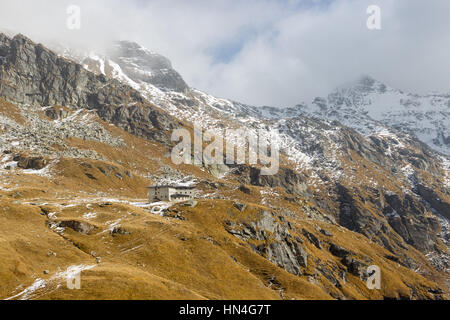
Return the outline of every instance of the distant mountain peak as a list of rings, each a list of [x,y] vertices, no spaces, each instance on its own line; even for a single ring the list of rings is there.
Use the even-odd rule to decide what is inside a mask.
[[[381,94],[385,93],[389,91],[399,91],[391,87],[390,87],[382,82],[367,74],[364,74],[360,76],[355,80],[339,87],[334,91],[338,93],[346,92],[369,93],[377,93]]]
[[[128,78],[137,83],[143,82],[151,84],[164,91],[171,91],[182,92],[186,91],[189,87],[178,72],[173,69],[171,61],[167,58],[146,48],[135,42],[127,41],[116,41],[108,53],[108,57],[121,68]]]
[[[161,56],[161,55],[153,51],[146,48],[138,43],[132,41],[122,40],[118,40],[113,43],[113,50],[120,50],[124,51],[127,50],[131,52],[138,53],[138,52],[142,54],[143,55],[154,55]]]

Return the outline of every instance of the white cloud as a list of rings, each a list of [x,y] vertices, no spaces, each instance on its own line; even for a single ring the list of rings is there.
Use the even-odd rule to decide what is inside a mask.
[[[9,0],[0,2],[0,27],[20,31],[33,38],[43,37],[69,40],[89,47],[102,46],[113,39],[134,40],[169,57],[190,85],[217,95],[256,105],[292,105],[326,93],[336,86],[352,80],[365,73],[406,91],[425,93],[432,91],[450,92],[450,22],[448,18],[450,2],[443,0],[430,1],[412,0],[328,0],[320,1],[284,0],[228,0],[156,1],[80,0]],[[82,10],[82,29],[77,31],[66,30],[66,9],[69,4],[79,5]],[[382,31],[369,31],[366,26],[366,9],[371,3],[381,6]]]

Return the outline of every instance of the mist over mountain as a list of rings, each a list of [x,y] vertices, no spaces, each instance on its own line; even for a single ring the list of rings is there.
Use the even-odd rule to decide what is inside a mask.
[[[394,88],[424,96],[433,92],[448,93],[450,86],[448,74],[450,49],[448,38],[450,2],[443,0],[428,2],[417,0],[388,0],[378,4],[370,0],[267,1],[251,0],[208,1],[196,0],[188,2],[181,1],[171,4],[163,0],[133,0],[125,2],[116,0],[74,1],[35,0],[31,1],[3,1],[0,5],[1,28],[13,30],[14,34],[22,32],[35,41],[47,44],[50,39],[71,44],[78,49],[100,51],[116,40],[134,41],[169,58],[175,68],[191,86],[211,94],[252,105],[287,106],[313,101],[316,96],[326,96],[338,86],[355,79],[362,73],[369,74],[376,79]],[[367,8],[375,4],[381,7],[381,30],[369,30],[366,25],[368,19]],[[81,27],[76,30],[67,28],[67,21],[71,16],[66,10],[75,3],[81,10]]]

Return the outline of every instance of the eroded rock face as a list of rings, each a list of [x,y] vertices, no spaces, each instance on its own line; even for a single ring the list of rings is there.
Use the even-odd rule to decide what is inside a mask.
[[[109,79],[102,75],[96,75],[86,70],[80,65],[57,55],[40,44],[36,44],[22,35],[18,35],[11,39],[0,33],[0,96],[20,104],[26,104],[42,106],[57,105],[67,106],[76,109],[82,108],[95,110],[102,119],[138,136],[162,142],[167,142],[168,138],[165,131],[175,128],[177,123],[172,117],[155,107],[146,100],[134,89],[115,80]]]
[[[440,198],[432,189],[424,185],[418,183],[417,187],[417,191],[424,199],[430,203],[432,207],[442,215],[447,218],[450,219],[450,204],[441,199]]]
[[[89,234],[95,229],[95,226],[85,222],[73,220],[68,220],[64,221],[60,221],[58,224],[58,227],[69,228],[77,232],[88,235]]]
[[[438,250],[439,244],[438,234],[439,222],[429,217],[434,213],[449,217],[450,208],[444,197],[448,192],[441,178],[443,173],[438,162],[439,157],[417,140],[393,129],[391,134],[365,136],[336,122],[329,122],[297,116],[289,116],[278,122],[274,121],[273,126],[299,143],[296,147],[320,160],[310,163],[314,170],[318,168],[317,173],[321,180],[320,185],[327,185],[328,195],[324,197],[322,192],[315,193],[311,181],[311,177],[303,171],[280,167],[279,173],[272,176],[262,176],[259,169],[243,165],[235,167],[233,171],[241,183],[265,187],[281,187],[291,194],[304,197],[328,214],[334,217],[339,224],[350,230],[361,233],[396,254],[405,249],[408,243],[426,254]],[[385,185],[381,187],[376,178],[368,179],[368,172],[377,170],[383,176],[394,182],[395,187]],[[422,169],[434,177],[433,183],[420,174]],[[356,168],[358,163],[365,169],[357,173]],[[343,170],[347,166],[351,166],[351,170]]]
[[[333,255],[342,259],[341,261],[343,265],[347,267],[348,272],[363,279],[367,276],[367,264],[359,260],[354,257],[355,254],[351,251],[347,249],[332,243],[330,246],[329,250]]]
[[[367,275],[367,264],[364,263],[356,259],[349,256],[347,256],[342,259],[342,262],[347,268],[350,273],[361,278],[362,279],[366,279]]]
[[[285,189],[291,193],[296,194],[303,195],[307,188],[306,181],[307,183],[307,178],[303,175],[295,172],[291,169],[287,168],[280,168],[276,174],[272,175],[261,175],[261,169],[244,165],[236,165],[233,172],[237,176],[239,176],[241,181],[246,184],[257,186],[281,187]]]
[[[428,217],[427,213],[430,209],[426,207],[420,198],[411,194],[406,194],[401,197],[395,193],[389,192],[383,195],[379,195],[377,201],[371,200],[369,201],[376,205],[385,216],[384,218],[380,218],[375,215],[369,210],[357,203],[358,197],[345,187],[339,185],[336,189],[340,206],[339,209],[339,223],[350,230],[359,232],[372,238],[377,236],[380,240],[382,245],[392,252],[396,251],[394,247],[404,247],[404,242],[413,246],[423,252],[427,252],[434,251],[438,239],[437,235],[439,227],[439,222],[435,219]],[[403,241],[399,241],[391,238],[391,242],[387,240],[390,236],[391,229],[401,236]]]
[[[264,241],[265,242],[257,246],[252,244],[250,245],[255,252],[263,256],[273,263],[291,273],[297,275],[302,275],[301,268],[307,267],[308,263],[308,255],[301,245],[299,239],[294,238],[289,232],[290,224],[281,222],[271,213],[267,211],[263,211],[259,219],[250,223],[238,224],[228,221],[226,228],[229,233],[245,241],[252,240]]]
[[[302,233],[308,240],[310,242],[319,249],[322,249],[322,242],[313,234],[305,229],[302,229]]]
[[[344,248],[334,244],[331,244],[329,249],[330,251],[333,255],[338,257],[343,258],[351,254],[352,254],[352,252]]]
[[[429,189],[423,186],[418,189],[419,194],[407,193],[402,197],[392,192],[381,193],[374,192],[375,197],[363,199],[358,194],[360,190],[351,190],[346,186],[336,183],[334,192],[339,207],[335,209],[324,206],[324,210],[336,216],[339,224],[349,229],[363,234],[373,239],[378,239],[378,243],[394,253],[409,244],[423,252],[435,251],[438,238],[439,222],[427,215],[430,209],[426,207],[422,199],[430,199],[434,207],[445,212],[448,204],[441,200]],[[240,177],[242,182],[258,186],[281,187],[291,193],[305,196],[315,201],[315,197],[308,193],[306,186],[308,181],[306,177],[287,168],[281,168],[277,174],[272,176],[262,176],[258,168],[242,165],[236,167],[233,172]],[[371,161],[388,166],[392,165],[392,160],[385,159],[374,151],[374,147],[370,145],[364,147],[360,147],[361,139],[348,137],[348,148],[358,150]],[[378,207],[378,212],[383,212],[385,216],[381,218],[372,211],[362,205],[362,201]],[[312,237],[306,237],[319,249],[322,245]],[[401,239],[391,236],[393,230],[400,235]]]
[[[307,267],[307,263],[308,255],[304,249],[296,242],[289,238],[285,238],[282,242],[276,241],[271,243],[267,246],[262,247],[261,252],[265,255],[267,259],[290,273],[297,275],[301,275],[302,273],[300,267]]]
[[[283,122],[288,128],[288,133],[309,142],[309,150],[324,156],[324,162],[337,157],[329,153],[336,141],[341,147],[339,151],[349,163],[355,163],[355,152],[373,166],[379,166],[392,172],[392,179],[406,182],[407,187],[404,194],[387,190],[378,190],[363,182],[356,187],[339,182],[326,174],[320,174],[321,179],[329,184],[329,196],[334,199],[336,206],[322,200],[308,188],[310,177],[287,168],[281,168],[277,174],[272,176],[262,176],[259,169],[243,165],[235,167],[233,171],[241,182],[257,186],[270,187],[281,187],[291,194],[303,196],[331,215],[335,217],[339,224],[353,231],[359,232],[373,239],[378,239],[378,243],[394,253],[407,243],[424,252],[433,251],[438,240],[436,235],[439,223],[430,219],[428,214],[433,211],[445,216],[446,212],[450,212],[449,205],[430,188],[420,183],[420,177],[413,175],[406,176],[397,168],[407,167],[425,170],[435,175],[440,175],[436,161],[427,148],[405,136],[412,149],[398,147],[397,151],[386,154],[386,150],[399,143],[392,139],[377,137],[365,138],[359,134],[336,123],[334,128],[329,124],[314,120],[306,120],[293,118]],[[299,123],[312,126],[312,130],[299,130]],[[319,132],[334,130],[335,134],[327,136]],[[392,236],[392,231],[398,232],[402,240]],[[382,212],[386,217],[380,217],[376,212]],[[310,132],[314,132],[314,139],[310,136]],[[371,205],[377,209],[370,209]]]

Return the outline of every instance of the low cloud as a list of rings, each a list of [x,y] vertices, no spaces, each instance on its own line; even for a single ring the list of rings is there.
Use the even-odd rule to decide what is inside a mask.
[[[286,106],[310,100],[316,96],[326,94],[336,86],[353,80],[362,74],[369,74],[395,87],[415,93],[450,92],[450,18],[450,2],[443,0],[430,1],[412,0],[318,0],[314,1],[276,0],[171,1],[161,0],[150,1],[84,0],[7,0],[0,3],[0,28],[21,32],[35,39],[46,41],[53,39],[96,50],[117,39],[133,40],[168,57],[190,85],[213,94],[250,104]],[[381,8],[381,30],[368,30],[366,8],[373,3]],[[66,29],[68,5],[78,5],[81,9],[81,30]]]

